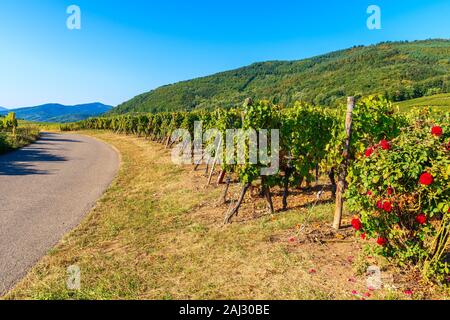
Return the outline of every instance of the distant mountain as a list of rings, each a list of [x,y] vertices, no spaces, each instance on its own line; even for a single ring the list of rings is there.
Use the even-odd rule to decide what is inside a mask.
[[[68,106],[59,104],[47,104],[38,106],[21,108],[10,110],[0,110],[0,115],[6,114],[9,112],[14,111],[18,119],[37,122],[57,122],[62,123],[80,121],[92,117],[100,115],[107,112],[113,108],[112,106],[105,105],[101,103],[92,103],[88,104],[84,104],[72,106]]]
[[[0,107],[0,112],[3,111],[7,111],[7,109],[2,107]]]
[[[289,105],[298,100],[313,103],[317,105],[333,106],[344,101],[348,95],[361,96],[376,94],[383,94],[393,101],[402,101],[437,94],[450,92],[450,40],[426,40],[410,42],[387,42],[369,46],[359,46],[307,59],[294,61],[273,61],[256,63],[249,66],[208,76],[161,87],[138,96],[114,108],[110,113],[145,112],[188,110],[200,108],[234,107],[242,105],[245,98],[266,99],[281,105]]]

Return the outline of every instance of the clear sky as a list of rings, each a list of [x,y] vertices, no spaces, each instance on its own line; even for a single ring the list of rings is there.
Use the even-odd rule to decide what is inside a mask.
[[[258,61],[299,59],[361,44],[370,44],[388,40],[411,40],[433,38],[450,38],[450,0],[347,0],[343,1],[307,0],[201,0],[167,0],[163,1],[121,0],[0,0],[0,107],[18,107],[49,103],[77,104],[96,101],[116,105],[134,96],[162,85],[239,67]],[[374,4],[382,9],[382,30],[371,30],[366,27],[367,7]],[[66,27],[67,7],[74,4],[81,8],[81,30],[70,30]]]

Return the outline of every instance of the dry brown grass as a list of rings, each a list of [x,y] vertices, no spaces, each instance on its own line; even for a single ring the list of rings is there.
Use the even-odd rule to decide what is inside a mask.
[[[315,192],[302,193],[291,198],[292,210],[271,216],[266,213],[264,201],[258,198],[248,199],[232,225],[223,226],[222,222],[227,206],[218,204],[223,187],[207,187],[203,171],[192,172],[192,168],[175,166],[170,162],[169,153],[161,146],[141,139],[107,133],[88,133],[113,145],[122,153],[122,165],[119,175],[113,184],[79,227],[70,233],[7,295],[7,299],[277,299],[360,299],[351,292],[366,293],[364,274],[358,274],[357,269],[364,269],[367,264],[376,262],[361,254],[361,243],[345,231],[336,235],[326,227],[332,219],[333,205],[325,202],[313,207]],[[82,291],[66,290],[66,268],[74,264],[81,266]],[[393,288],[370,293],[372,298],[404,298],[400,290],[407,284],[390,280]],[[416,297],[444,296],[440,293],[428,291],[424,293],[416,293]],[[239,186],[232,186],[231,193],[236,195]],[[281,198],[277,195],[274,200],[278,209]]]

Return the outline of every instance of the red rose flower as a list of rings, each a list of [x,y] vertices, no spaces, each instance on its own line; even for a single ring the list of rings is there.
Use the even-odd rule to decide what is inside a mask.
[[[450,151],[450,142],[449,142],[446,147],[447,151]]]
[[[386,140],[381,140],[379,144],[383,150],[390,150],[391,148],[391,147],[390,143]]]
[[[443,133],[443,129],[439,126],[434,126],[433,128],[432,126],[431,133],[436,136],[441,136]]]
[[[365,240],[367,236],[366,233],[362,233],[364,234],[361,234],[361,239],[364,240]]]
[[[420,184],[425,185],[427,186],[432,184],[434,180],[432,175],[429,173],[426,172],[421,175],[419,180],[420,182]]]
[[[416,219],[417,222],[422,225],[425,224],[426,224],[427,220],[427,217],[423,214],[421,214],[417,216]]]
[[[370,147],[366,149],[365,154],[366,157],[370,157],[374,152],[375,151],[374,147]]]
[[[383,203],[381,200],[377,202],[377,208],[379,209],[383,209]]]
[[[387,243],[387,240],[386,239],[382,237],[378,237],[377,242],[378,245],[383,246]]]
[[[409,296],[413,295],[413,291],[409,289],[405,290],[404,290],[403,294],[404,292],[404,294]]]
[[[372,192],[370,190],[367,192],[367,196],[370,196],[368,197],[372,196]]]
[[[389,187],[387,190],[387,194],[390,195],[392,195],[394,192],[393,188]]]
[[[392,202],[386,201],[383,204],[383,210],[387,212],[391,212],[393,208],[393,207],[391,203]]]
[[[362,223],[359,218],[354,218],[351,222],[352,225],[355,230],[359,231],[362,227]]]

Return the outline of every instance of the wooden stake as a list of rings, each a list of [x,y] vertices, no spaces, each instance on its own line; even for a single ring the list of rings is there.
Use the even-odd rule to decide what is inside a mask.
[[[218,185],[222,184],[226,175],[226,171],[225,170],[221,170],[221,171],[218,177],[217,182],[216,184]]]
[[[202,163],[204,159],[204,157],[205,153],[204,155],[203,145],[201,151],[202,152],[201,155],[201,160],[199,162],[195,164],[194,171],[196,171],[199,167],[201,163]]]
[[[274,210],[273,202],[272,199],[271,194],[270,187],[266,186],[264,187],[265,191],[265,195],[266,199],[268,205],[269,213],[273,215],[275,211]]]
[[[333,228],[337,230],[341,228],[342,215],[344,198],[343,200],[343,194],[345,190],[345,179],[346,181],[348,163],[350,154],[349,153],[351,139],[352,119],[353,111],[355,104],[355,97],[348,97],[347,104],[347,110],[345,124],[346,133],[346,137],[343,154],[345,159],[342,165],[340,170],[339,175],[337,186],[336,199],[336,206],[333,225]]]
[[[224,221],[224,224],[228,224],[231,222],[231,218],[236,215],[237,215],[240,207],[244,199],[245,195],[250,187],[251,185],[250,183],[246,183],[243,187],[239,198],[237,203],[232,210],[228,213],[227,214]]]
[[[166,150],[169,146],[170,141],[171,139],[170,135],[168,136],[167,137],[165,145]]]
[[[283,207],[282,210],[285,211],[286,211],[288,206],[287,199],[289,195],[289,181],[292,171],[289,167],[285,171],[285,175],[283,180],[283,196],[282,203]]]
[[[315,185],[317,186],[319,182],[319,177],[320,173],[319,168],[319,163],[316,163],[315,170]]]
[[[212,178],[212,177],[214,173],[215,167],[218,161],[219,157],[219,152],[222,144],[222,140],[220,140],[218,146],[216,150],[215,156],[211,169],[210,174],[209,176],[207,185],[210,185]]]
[[[226,184],[224,192],[222,198],[222,203],[225,204],[227,203],[227,198],[229,187],[231,182],[231,178],[229,175],[226,180]]]
[[[212,177],[214,173],[215,168],[217,161],[217,159],[214,159],[214,160],[211,167],[210,173],[208,179],[207,185],[210,185],[211,183]]]
[[[328,175],[330,182],[332,186],[332,196],[335,197],[336,197],[336,192],[337,188],[335,178],[335,169],[336,168],[332,167],[329,172]]]

